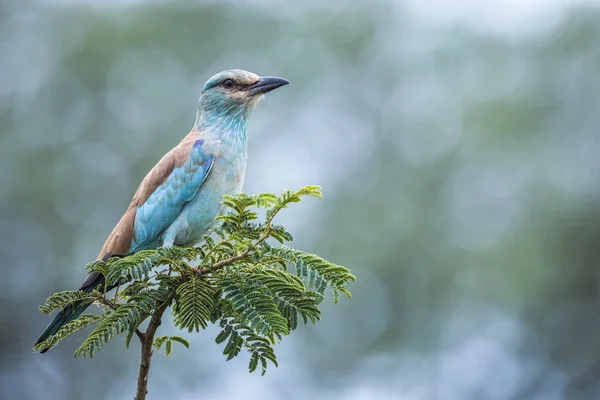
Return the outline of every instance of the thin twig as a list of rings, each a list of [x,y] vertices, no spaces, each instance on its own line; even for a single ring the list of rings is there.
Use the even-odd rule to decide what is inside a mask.
[[[115,293],[113,298],[114,298],[115,301],[117,301],[121,282],[119,281],[117,285]]]
[[[238,261],[248,256],[257,246],[268,238],[272,232],[270,221],[268,221],[268,225],[267,229],[263,234],[256,242],[249,246],[246,250],[239,254],[218,262],[214,264],[209,268],[201,268],[198,273],[202,274],[221,269]]]
[[[201,263],[202,264],[203,264],[208,260],[210,255],[220,246],[224,243],[229,242],[233,239],[226,239],[228,240],[223,240],[216,245],[210,250],[207,253],[203,259]]]
[[[221,269],[224,267],[244,258],[254,249],[254,246],[252,246],[248,248],[243,252],[238,255],[236,255],[216,263],[209,268],[202,268],[200,271],[201,273]]]
[[[136,396],[135,394],[134,400],[146,400],[148,378],[153,350],[154,337],[158,328],[161,324],[162,317],[169,304],[169,300],[162,305],[156,309],[151,318],[147,329],[140,340],[141,342],[141,358],[138,375]]]

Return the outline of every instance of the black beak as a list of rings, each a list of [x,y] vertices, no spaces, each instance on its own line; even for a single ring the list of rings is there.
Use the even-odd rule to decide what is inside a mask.
[[[260,77],[259,81],[249,87],[249,93],[254,96],[254,95],[263,94],[267,93],[282,86],[286,85],[290,83],[289,81],[283,78],[275,77]]]

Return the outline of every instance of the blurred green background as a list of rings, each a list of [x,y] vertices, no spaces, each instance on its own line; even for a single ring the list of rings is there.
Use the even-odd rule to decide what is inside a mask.
[[[305,327],[277,347],[280,368],[271,368],[265,377],[247,374],[247,357],[226,363],[214,341],[216,329],[190,336],[191,350],[175,347],[173,356],[155,355],[149,386],[150,399],[342,399],[539,400],[600,399],[600,1],[471,0],[383,0],[279,2],[273,0],[229,1],[150,1],[0,0],[0,310],[0,399],[129,399],[133,396],[139,349],[124,350],[122,338],[108,345],[91,361],[71,357],[83,336],[75,336],[44,356],[31,353],[31,345],[50,319],[37,313],[37,305],[55,291],[77,288],[85,277],[84,264],[94,259],[145,173],[191,129],[201,85],[215,72],[233,67],[288,78],[293,84],[267,96],[251,118],[246,192],[276,192],[309,184],[322,184],[326,198],[306,201],[286,212],[280,220],[296,235],[295,245],[352,268],[359,281],[350,287],[355,297],[336,306],[327,302],[322,323]],[[169,320],[161,329],[166,334],[174,331]]]

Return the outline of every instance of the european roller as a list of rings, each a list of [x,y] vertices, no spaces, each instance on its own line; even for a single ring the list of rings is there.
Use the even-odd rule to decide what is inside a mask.
[[[286,79],[275,77],[260,77],[253,73],[242,70],[226,70],[215,75],[207,81],[200,96],[195,124],[189,134],[154,166],[141,182],[128,208],[104,244],[97,259],[105,260],[113,256],[124,256],[146,249],[152,249],[162,246],[197,244],[205,233],[215,224],[215,218],[224,210],[221,201],[225,194],[233,195],[241,191],[244,179],[247,159],[247,121],[253,109],[264,94],[289,83]],[[89,306],[90,302],[78,302],[66,307],[58,313],[36,342],[40,343],[57,332],[65,324],[75,319]],[[79,289],[86,292],[103,288],[103,274],[91,273]],[[45,353],[49,347],[40,352]]]

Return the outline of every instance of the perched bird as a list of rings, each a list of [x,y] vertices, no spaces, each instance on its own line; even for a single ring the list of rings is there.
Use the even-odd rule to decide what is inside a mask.
[[[244,180],[247,158],[247,121],[254,107],[264,94],[289,83],[286,79],[275,77],[260,77],[253,73],[242,70],[226,70],[215,75],[207,81],[200,96],[195,124],[189,134],[160,160],[141,182],[128,208],[106,241],[98,256],[101,261],[114,256],[128,255],[144,249],[153,249],[160,246],[191,245],[198,243],[224,208],[221,203],[223,195],[240,193]],[[66,307],[58,313],[36,342],[41,343],[56,333],[62,326],[78,317],[92,303],[80,301]],[[88,275],[80,290],[87,292],[103,287],[104,275],[95,272]],[[40,352],[45,353],[49,347]]]

